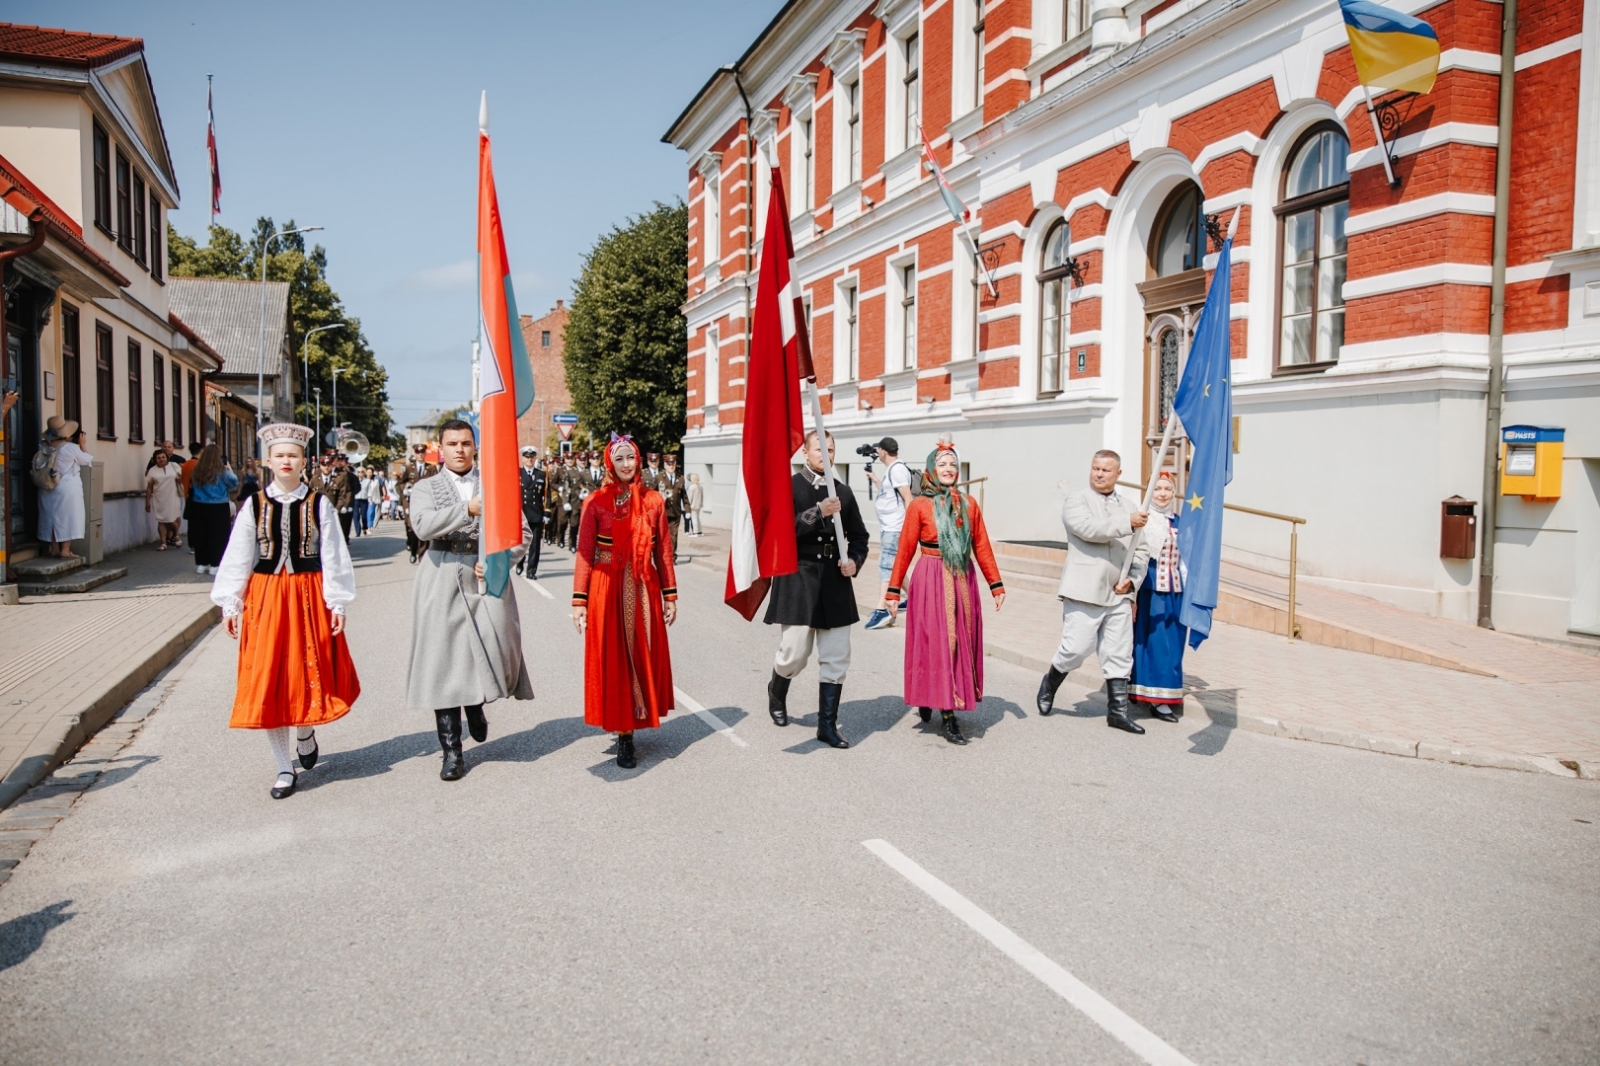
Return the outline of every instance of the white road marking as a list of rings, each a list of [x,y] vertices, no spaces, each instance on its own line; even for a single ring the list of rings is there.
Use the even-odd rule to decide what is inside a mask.
[[[748,747],[747,742],[733,731],[730,726],[685,693],[682,689],[675,686],[674,691],[678,704],[700,717],[714,731],[723,735],[738,747]]]
[[[1028,943],[883,839],[874,839],[861,842],[870,851],[962,921],[1152,1066],[1195,1066],[1188,1059]]]
[[[554,600],[553,595],[536,580],[529,580],[528,583],[541,595],[548,600]]]

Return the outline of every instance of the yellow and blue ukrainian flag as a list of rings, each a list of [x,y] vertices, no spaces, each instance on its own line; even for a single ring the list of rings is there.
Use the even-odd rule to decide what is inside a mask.
[[[1428,23],[1367,0],[1338,0],[1360,82],[1365,87],[1421,93],[1430,92],[1437,76],[1440,59],[1440,48],[1436,33]]]

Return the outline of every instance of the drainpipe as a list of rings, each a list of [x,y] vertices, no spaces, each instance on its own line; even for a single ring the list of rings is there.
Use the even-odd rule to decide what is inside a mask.
[[[1503,355],[1512,129],[1517,23],[1517,0],[1504,0],[1501,53],[1493,234],[1488,386],[1484,444],[1481,537],[1477,625],[1493,630],[1492,609],[1497,518],[1500,438],[1502,420],[1504,363]]]
[[[755,206],[754,202],[755,176],[753,113],[750,102],[742,83],[737,63],[724,68],[732,74],[744,107],[746,122],[746,266],[743,283],[744,297],[744,322],[746,371],[751,352],[752,326],[752,281],[756,275],[753,252],[755,219]]]
[[[29,240],[19,247],[0,252],[0,344],[6,336],[6,297],[3,284],[5,262],[37,251],[45,242],[47,234],[42,208],[36,205],[29,215],[31,235]],[[9,477],[0,476],[0,520],[4,526],[4,555],[0,562],[0,582],[9,582],[11,575],[11,524],[9,514]],[[7,458],[3,423],[0,423],[0,475],[4,475],[4,464]],[[16,603],[11,589],[0,593],[0,603]],[[3,195],[7,197],[22,190],[13,183]]]

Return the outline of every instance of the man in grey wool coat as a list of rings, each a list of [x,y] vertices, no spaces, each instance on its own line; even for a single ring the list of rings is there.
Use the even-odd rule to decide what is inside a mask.
[[[1117,481],[1121,472],[1120,457],[1112,450],[1096,451],[1091,463],[1090,488],[1070,494],[1063,504],[1062,520],[1068,535],[1068,553],[1057,595],[1063,603],[1063,626],[1060,644],[1036,697],[1040,715],[1052,714],[1054,696],[1067,674],[1096,654],[1106,680],[1108,703],[1107,725],[1140,735],[1146,731],[1129,717],[1128,689],[1133,657],[1132,611],[1135,591],[1144,578],[1150,547],[1140,530],[1145,526],[1149,515],[1117,494]],[[1130,562],[1126,579],[1122,575],[1124,561]]]
[[[409,710],[434,710],[443,759],[441,779],[454,782],[465,774],[461,735],[463,714],[472,738],[480,744],[487,739],[488,723],[482,705],[504,698],[533,699],[533,692],[522,654],[519,618],[513,583],[508,583],[501,597],[480,593],[479,537],[481,526],[482,502],[473,429],[465,420],[453,419],[441,425],[440,450],[444,469],[412,486],[409,504],[411,526],[428,547],[418,566],[413,591],[413,628],[406,702]]]

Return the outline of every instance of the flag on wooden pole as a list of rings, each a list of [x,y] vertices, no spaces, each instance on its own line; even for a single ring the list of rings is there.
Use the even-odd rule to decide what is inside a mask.
[[[478,459],[483,506],[480,554],[485,566],[485,590],[497,597],[503,594],[510,576],[510,551],[522,543],[521,489],[518,468],[517,417],[528,409],[534,400],[533,378],[518,319],[492,168],[486,91],[479,102],[478,271],[480,311],[480,391],[478,407],[479,450]]]
[[[212,103],[212,75],[208,73],[207,106],[208,121],[207,144],[210,171],[211,193],[210,217],[213,222],[220,209],[220,199],[222,190],[215,132],[214,114]]]
[[[751,329],[740,464],[736,479],[732,539],[724,601],[751,621],[769,589],[770,578],[798,571],[790,459],[804,442],[799,379],[813,376],[804,313],[792,268],[793,247],[781,171],[774,168]],[[716,403],[716,397],[705,397],[704,403]]]

